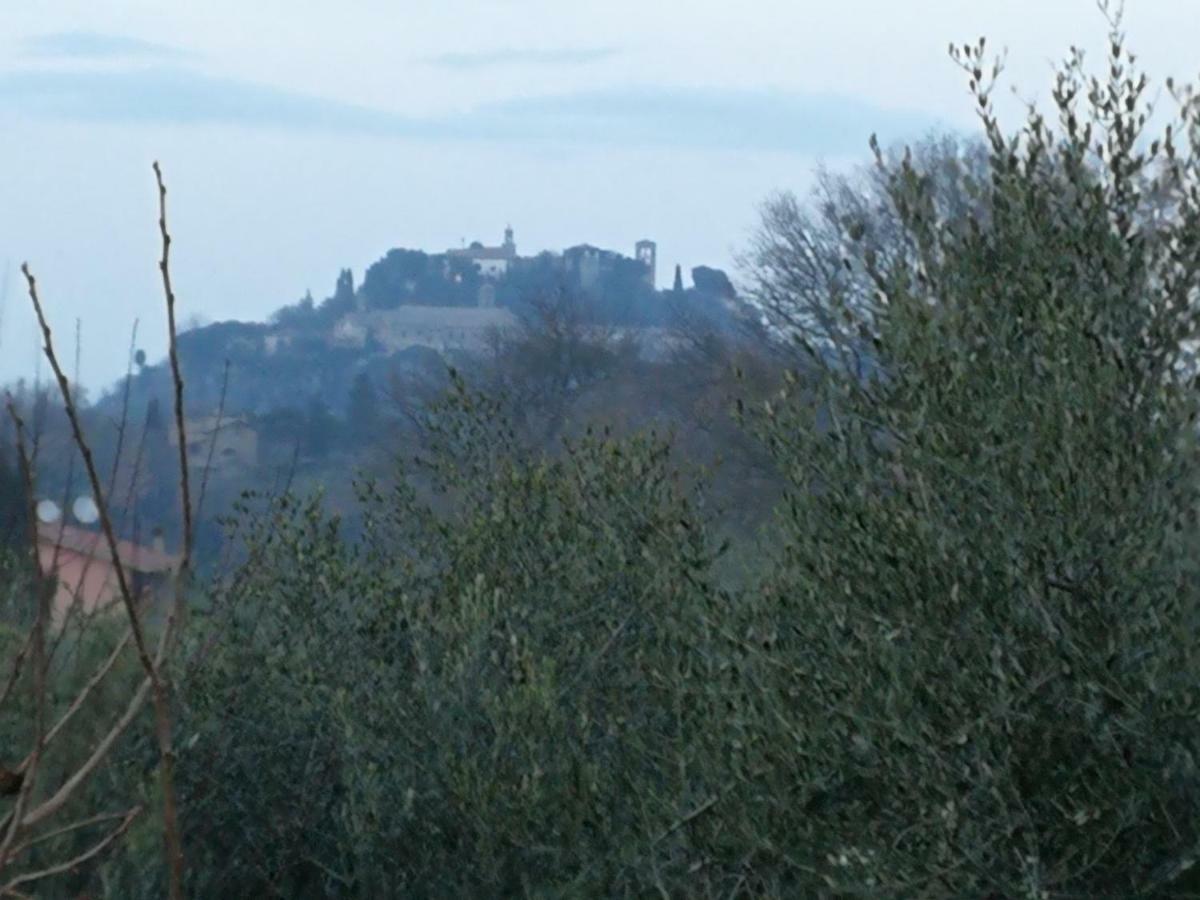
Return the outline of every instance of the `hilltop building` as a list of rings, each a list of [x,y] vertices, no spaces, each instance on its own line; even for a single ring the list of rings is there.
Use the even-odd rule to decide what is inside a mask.
[[[505,230],[503,243],[499,246],[488,247],[477,241],[464,248],[446,250],[446,256],[468,260],[478,266],[481,274],[486,278],[498,278],[507,274],[510,266],[517,258],[513,229],[510,224]]]
[[[258,460],[258,434],[242,417],[205,416],[191,419],[185,422],[187,441],[186,453],[189,468],[199,471],[208,470],[211,475],[219,476],[239,473],[253,469]],[[167,434],[171,447],[178,447],[178,433],[172,426]]]
[[[481,277],[471,305],[446,302],[446,296],[439,296],[440,285],[420,280],[420,271],[392,276],[395,293],[385,308],[370,308],[361,292],[350,311],[338,318],[326,335],[330,345],[343,348],[374,347],[389,354],[415,347],[426,347],[439,352],[477,352],[488,349],[496,335],[513,330],[519,324],[512,311],[497,305],[498,294],[504,290],[505,279],[545,264],[546,255],[519,257],[511,224],[504,231],[503,242],[495,247],[476,241],[465,247],[447,250],[443,257],[445,278],[461,284],[461,261],[475,266]],[[553,266],[586,293],[595,291],[633,262],[623,254],[582,243],[550,255]],[[654,286],[657,249],[654,241],[642,240],[635,243],[635,261],[644,269],[642,276],[649,287]],[[282,334],[268,339],[267,354],[287,343],[288,336]]]
[[[646,279],[649,286],[654,289],[656,282],[656,265],[657,247],[655,242],[644,238],[635,244],[635,255],[637,260],[642,263],[646,270]]]
[[[615,252],[601,249],[588,244],[581,244],[564,250],[562,257],[565,270],[576,277],[581,288],[586,291],[590,291],[598,284],[605,273],[620,256]]]
[[[405,305],[392,309],[353,312],[341,319],[334,328],[331,341],[337,346],[361,348],[371,341],[390,353],[418,346],[428,347],[441,352],[456,350],[478,352],[487,348],[494,335],[515,327],[518,321],[509,310],[492,306],[462,307]]]
[[[486,246],[477,240],[466,247],[447,250],[446,257],[468,261],[477,266],[481,275],[490,281],[501,279],[523,260],[517,253],[512,225],[505,228],[503,243],[498,246]],[[580,286],[587,291],[594,288],[612,266],[623,257],[619,253],[586,244],[581,244],[562,250],[561,258],[564,269],[578,278]],[[643,239],[635,244],[635,259],[644,266],[646,283],[653,289],[656,282],[657,245],[653,240]],[[487,306],[494,302],[494,289],[480,294],[480,306]]]

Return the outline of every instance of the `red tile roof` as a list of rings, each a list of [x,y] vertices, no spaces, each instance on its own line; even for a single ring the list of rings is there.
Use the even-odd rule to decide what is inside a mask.
[[[107,541],[101,531],[81,528],[60,522],[56,523],[39,523],[38,528],[39,541],[106,562],[111,562],[112,558]],[[171,571],[179,564],[179,557],[150,547],[123,540],[117,540],[118,556],[125,567],[132,571],[147,573],[159,573]]]

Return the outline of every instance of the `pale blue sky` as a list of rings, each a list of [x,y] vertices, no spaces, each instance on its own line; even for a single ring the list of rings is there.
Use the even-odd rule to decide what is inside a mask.
[[[892,138],[915,136],[935,123],[972,127],[962,76],[947,59],[946,45],[987,34],[994,48],[1008,47],[1008,79],[1027,96],[1043,93],[1052,63],[1074,42],[1101,54],[1105,27],[1091,0],[844,0],[836,4],[789,0],[609,0],[603,4],[537,0],[444,0],[440,2],[217,0],[183,6],[146,0],[49,2],[0,6],[0,99],[5,139],[0,147],[0,274],[8,259],[14,268],[0,323],[0,381],[33,372],[32,324],[14,271],[27,258],[39,274],[54,321],[67,334],[83,318],[83,379],[100,385],[121,371],[133,317],[141,317],[142,344],[153,357],[162,351],[151,160],[161,159],[170,184],[178,290],[185,317],[260,319],[310,288],[319,299],[330,292],[340,266],[361,270],[394,245],[440,250],[466,239],[498,240],[505,223],[513,223],[522,252],[585,241],[628,252],[642,236],[660,242],[660,278],[676,263],[729,265],[753,224],[755,207],[773,188],[804,188],[818,159],[839,166],[865,157],[870,130]],[[1200,65],[1200,0],[1129,0],[1126,30],[1153,75],[1189,78]]]

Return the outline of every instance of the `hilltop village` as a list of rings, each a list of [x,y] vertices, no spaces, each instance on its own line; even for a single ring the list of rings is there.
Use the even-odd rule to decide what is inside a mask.
[[[313,399],[337,412],[345,408],[355,378],[364,373],[381,382],[394,370],[439,369],[496,351],[505,340],[530,327],[550,309],[568,317],[581,334],[624,340],[645,360],[669,355],[682,330],[702,321],[710,327],[730,328],[745,315],[729,277],[717,268],[693,268],[689,287],[677,266],[669,289],[657,289],[657,249],[653,240],[638,241],[631,256],[585,244],[528,256],[519,255],[511,226],[497,246],[476,243],[438,253],[395,248],[367,268],[358,285],[350,269],[340,271],[331,294],[318,303],[310,292],[298,302],[279,309],[267,323],[226,321],[193,328],[180,336],[180,350],[194,410],[212,416],[220,404],[228,415],[258,415]],[[162,390],[166,372],[152,365],[136,373],[132,394],[135,408]]]
[[[512,384],[513,347],[532,340],[555,344],[544,365],[562,374],[562,391],[583,402],[598,381],[636,383],[638,368],[661,366],[675,358],[699,330],[732,331],[750,319],[726,273],[704,266],[691,269],[689,285],[677,265],[666,290],[657,285],[657,247],[652,240],[637,241],[629,256],[587,244],[521,256],[510,226],[496,246],[478,242],[437,253],[395,248],[367,268],[359,284],[347,268],[338,273],[332,294],[317,302],[310,293],[261,322],[225,321],[194,327],[179,335],[179,351],[189,399],[187,457],[216,486],[235,486],[296,464],[320,465],[334,453],[352,459],[394,412],[415,396],[432,396],[445,387],[449,368]],[[162,411],[170,408],[169,378],[165,363],[137,366],[128,384],[97,402],[113,414],[127,401],[130,421],[142,422],[165,460],[178,441]],[[536,363],[525,353],[525,379],[543,377]]]

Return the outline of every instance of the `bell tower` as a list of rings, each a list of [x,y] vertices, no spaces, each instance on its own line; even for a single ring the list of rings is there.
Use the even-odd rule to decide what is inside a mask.
[[[656,256],[657,252],[656,243],[650,240],[641,240],[636,243],[635,252],[637,260],[642,263],[645,268],[644,278],[652,289],[656,286]]]

